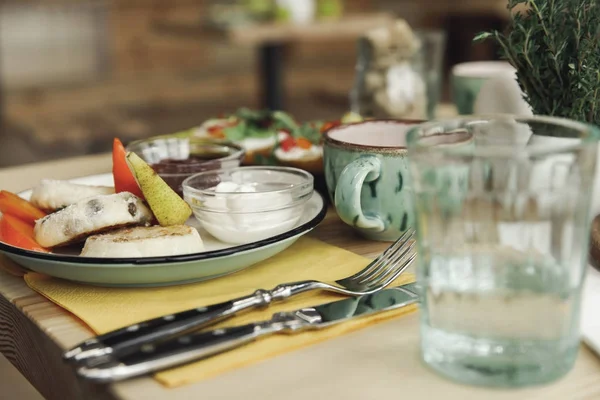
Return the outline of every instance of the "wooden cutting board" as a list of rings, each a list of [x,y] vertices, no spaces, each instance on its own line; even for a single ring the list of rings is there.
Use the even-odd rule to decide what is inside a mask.
[[[594,218],[591,228],[590,253],[590,261],[592,265],[598,269],[600,269],[600,214]]]

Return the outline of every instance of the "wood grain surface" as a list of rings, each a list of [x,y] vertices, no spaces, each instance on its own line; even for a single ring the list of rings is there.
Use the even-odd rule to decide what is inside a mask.
[[[141,378],[112,385],[96,386],[78,380],[70,367],[62,363],[61,355],[64,350],[91,336],[91,331],[74,317],[28,288],[20,277],[0,270],[0,350],[36,388],[42,395],[51,400],[106,399],[136,400],[234,399],[282,399],[291,400],[313,398],[343,399],[402,398],[459,400],[472,399],[500,400],[509,399],[600,399],[600,360],[582,345],[575,367],[566,377],[551,385],[515,390],[492,390],[456,384],[438,376],[424,366],[419,357],[419,331],[418,314],[376,325],[311,347],[287,354],[198,383],[174,389],[166,389],[151,378]],[[0,187],[10,190],[22,190],[34,184],[43,176],[64,179],[89,174],[106,172],[110,167],[108,155],[67,160],[0,171]],[[338,219],[331,209],[325,220],[311,235],[354,252],[373,258],[389,244],[364,241]]]
[[[45,400],[42,396],[23,376],[1,353],[0,355],[0,388],[2,388],[2,397],[7,399],[30,400]]]

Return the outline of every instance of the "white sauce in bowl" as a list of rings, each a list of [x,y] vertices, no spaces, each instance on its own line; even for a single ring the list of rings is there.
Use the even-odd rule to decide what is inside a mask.
[[[222,242],[237,244],[248,243],[265,239],[284,232],[294,227],[302,213],[303,205],[289,207],[292,203],[292,196],[288,193],[268,192],[258,192],[256,184],[250,183],[239,184],[232,182],[221,182],[215,188],[215,197],[206,200],[201,208],[194,207],[194,213],[207,232]],[[259,211],[267,208],[271,209],[267,211]]]

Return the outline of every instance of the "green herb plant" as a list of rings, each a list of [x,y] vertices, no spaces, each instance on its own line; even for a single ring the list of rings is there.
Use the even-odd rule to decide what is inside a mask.
[[[517,69],[517,80],[526,100],[532,108],[534,114],[557,116],[600,125],[600,105],[598,101],[600,94],[600,49],[598,45],[600,22],[600,3],[596,0],[508,0],[508,8],[512,14],[507,32],[492,31],[479,34],[473,40],[478,41],[489,39],[493,40],[500,46],[500,56]]]

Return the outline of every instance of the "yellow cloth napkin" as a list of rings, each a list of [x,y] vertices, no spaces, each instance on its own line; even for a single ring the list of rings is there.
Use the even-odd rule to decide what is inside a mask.
[[[201,283],[159,288],[108,288],[88,286],[48,277],[34,273],[26,273],[25,280],[31,288],[74,314],[86,323],[98,334],[151,318],[209,304],[225,301],[232,298],[249,294],[259,288],[270,289],[280,283],[298,280],[313,279],[332,281],[359,271],[370,261],[366,258],[311,238],[302,238],[287,250],[255,266],[233,275]],[[320,331],[310,331],[292,335],[272,335],[235,350],[184,366],[155,374],[156,379],[169,388],[194,382],[337,336],[377,322],[395,317],[416,310],[415,305],[369,317],[361,318]],[[274,304],[266,310],[248,312],[214,326],[232,326],[270,318],[275,311],[290,311],[298,308],[324,303],[342,298],[338,295],[321,292],[300,295],[287,301]],[[407,274],[401,276],[395,284],[414,282],[414,276]]]

